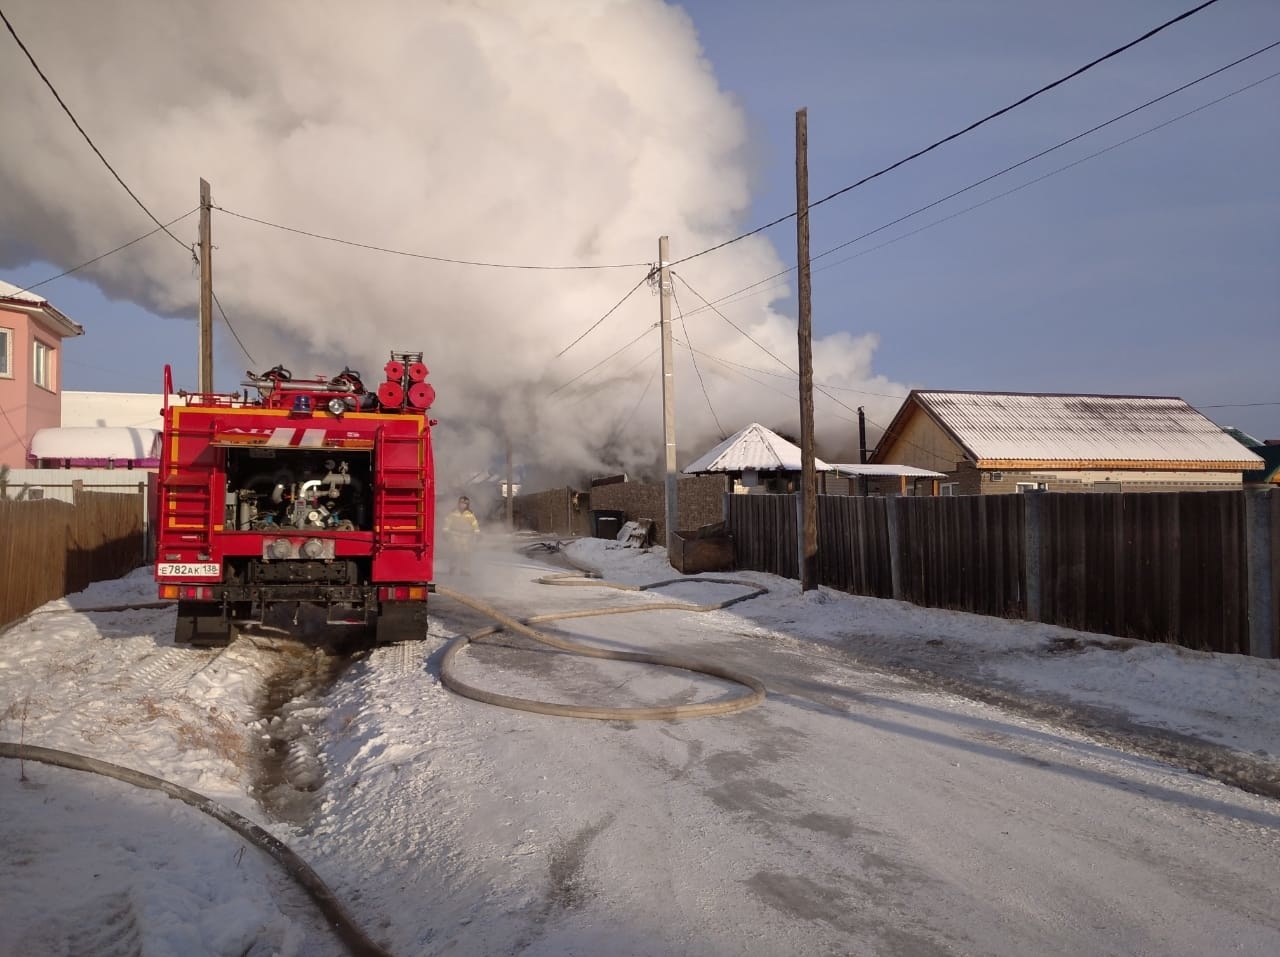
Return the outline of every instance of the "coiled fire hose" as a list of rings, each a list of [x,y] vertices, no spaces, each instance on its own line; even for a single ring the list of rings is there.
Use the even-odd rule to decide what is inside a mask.
[[[749,588],[749,592],[716,604],[701,605],[684,602],[667,602],[541,615],[519,620],[471,596],[437,583],[436,592],[494,620],[499,624],[453,639],[447,646],[441,661],[441,680],[452,692],[484,703],[547,715],[605,720],[668,720],[726,714],[748,709],[763,701],[767,692],[763,683],[753,676],[709,662],[681,656],[644,652],[627,652],[598,648],[550,635],[529,625],[574,618],[664,610],[707,612],[723,609],[766,593],[767,589],[753,582],[718,578],[680,578],[640,585],[626,585],[602,581],[594,571],[543,576],[535,581],[549,585],[601,587],[640,592],[678,583],[692,582],[734,585]],[[723,700],[681,705],[630,708],[566,704],[516,697],[482,689],[459,679],[454,669],[457,658],[470,643],[506,629],[565,652],[595,658],[657,665],[703,674],[744,686],[747,693]]]
[[[203,795],[176,784],[129,768],[66,751],[9,742],[0,742],[0,757],[32,761],[105,776],[139,787],[161,791],[218,820],[277,861],[293,879],[311,898],[323,915],[327,925],[354,957],[390,957],[390,952],[373,942],[356,923],[330,889],[298,855],[276,838],[241,815]]]

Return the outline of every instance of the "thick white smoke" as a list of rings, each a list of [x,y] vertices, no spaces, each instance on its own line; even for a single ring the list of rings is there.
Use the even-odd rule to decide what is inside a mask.
[[[565,0],[268,4],[9,0],[6,15],[96,143],[153,212],[165,220],[195,206],[199,176],[212,182],[214,204],[246,215],[360,242],[452,258],[516,264],[646,263],[656,259],[658,235],[669,234],[675,260],[740,232],[749,200],[745,122],[730,97],[719,89],[686,13],[656,0]],[[358,367],[373,387],[390,349],[423,350],[438,394],[438,462],[445,480],[497,465],[509,440],[519,463],[569,475],[622,468],[642,474],[662,459],[661,408],[656,331],[570,386],[553,391],[657,322],[659,302],[646,286],[560,359],[555,356],[646,274],[646,267],[582,271],[489,269],[393,256],[282,232],[214,211],[214,288],[251,353],[308,374]],[[0,70],[7,147],[0,156],[5,228],[0,234],[0,270],[37,258],[70,267],[151,226],[102,167],[7,35]],[[794,378],[713,312],[703,310],[674,329],[697,350],[709,404],[684,348],[677,349],[678,437],[682,463],[753,420],[794,433],[799,416]],[[197,291],[189,256],[161,235],[83,271],[107,292],[167,315],[194,317]],[[785,268],[768,239],[754,237],[676,269],[710,299],[735,291]],[[870,371],[876,337],[836,335],[815,342],[815,377],[838,386],[902,393]],[[757,342],[795,366],[795,324],[768,308],[782,286],[723,308]],[[819,451],[846,459],[856,448],[856,416],[819,396]],[[848,392],[838,397],[885,422],[898,401]],[[689,313],[702,303],[678,282],[679,307]],[[185,242],[195,239],[194,216],[174,229]],[[219,350],[239,350],[222,330]]]

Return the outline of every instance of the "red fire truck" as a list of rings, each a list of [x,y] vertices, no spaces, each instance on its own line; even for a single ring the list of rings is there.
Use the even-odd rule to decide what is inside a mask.
[[[181,394],[182,401],[170,404],[171,372],[166,366],[163,447],[160,472],[155,573],[161,598],[177,600],[176,642],[215,646],[232,640],[235,622],[259,620],[272,606],[309,603],[326,608],[329,620],[370,624],[379,643],[424,636],[433,569],[434,478],[429,410],[435,396],[420,353],[392,353],[376,392],[367,391],[358,372],[348,369],[332,377],[298,380],[280,366],[260,375],[249,373],[243,394]]]

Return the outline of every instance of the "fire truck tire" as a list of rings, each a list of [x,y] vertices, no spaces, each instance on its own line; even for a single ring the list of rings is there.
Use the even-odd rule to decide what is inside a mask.
[[[191,601],[179,600],[174,638],[175,643],[206,647],[228,645],[233,637],[232,624],[223,617],[217,604],[213,602]]]
[[[381,604],[374,626],[375,639],[378,644],[391,644],[404,641],[425,639],[428,626],[427,607],[425,603],[420,601],[388,601]]]

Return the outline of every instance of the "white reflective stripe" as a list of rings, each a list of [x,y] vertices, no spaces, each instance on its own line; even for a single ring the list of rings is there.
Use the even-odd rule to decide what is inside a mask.
[[[265,444],[268,446],[287,446],[291,444],[297,430],[293,428],[275,428],[270,437]]]
[[[326,429],[308,429],[303,432],[300,445],[308,447],[319,447],[323,446],[327,433]]]

